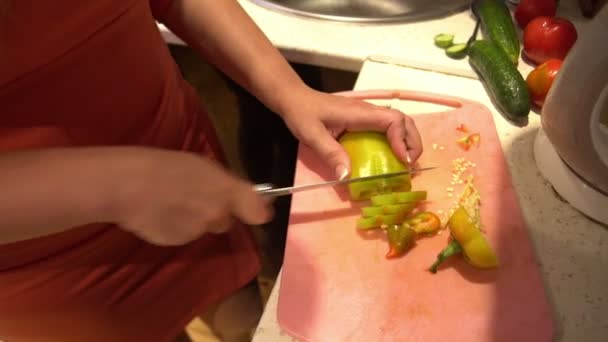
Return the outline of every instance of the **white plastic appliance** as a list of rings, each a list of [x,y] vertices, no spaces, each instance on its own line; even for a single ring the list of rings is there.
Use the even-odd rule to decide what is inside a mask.
[[[548,95],[541,113],[542,127],[539,131],[534,144],[534,154],[537,165],[542,174],[562,197],[581,212],[595,220],[608,225],[608,4],[600,10],[585,29],[579,32],[577,41],[565,59]]]

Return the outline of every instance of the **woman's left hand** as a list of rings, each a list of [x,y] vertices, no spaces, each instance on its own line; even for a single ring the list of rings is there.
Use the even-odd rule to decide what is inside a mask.
[[[397,110],[375,105],[361,100],[320,92],[311,89],[307,89],[297,94],[292,94],[289,100],[289,104],[281,114],[284,120],[291,131],[301,142],[311,148],[335,171],[336,177],[343,179],[350,173],[350,161],[348,155],[336,139],[345,131],[374,131],[385,132],[395,155],[400,159],[411,164],[416,161],[422,152],[421,138],[413,120],[408,116]]]

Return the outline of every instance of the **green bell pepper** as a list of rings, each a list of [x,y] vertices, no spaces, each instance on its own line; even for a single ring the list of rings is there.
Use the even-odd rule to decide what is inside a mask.
[[[409,165],[401,161],[395,156],[385,135],[385,134],[377,132],[347,132],[340,137],[339,141],[349,156],[351,163],[350,177],[362,177],[408,170]],[[403,175],[403,176],[353,183],[349,184],[349,191],[352,200],[365,200],[374,195],[399,191],[409,191],[411,188],[411,179],[410,175]]]

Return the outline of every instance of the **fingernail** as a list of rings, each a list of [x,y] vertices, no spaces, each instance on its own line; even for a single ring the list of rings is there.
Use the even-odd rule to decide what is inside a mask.
[[[344,180],[348,175],[348,171],[346,167],[342,164],[340,164],[336,167],[335,172],[336,170],[336,176],[337,176],[339,180]]]
[[[408,151],[406,149],[405,153],[405,157],[408,164],[411,164],[412,162],[412,160],[410,156]]]

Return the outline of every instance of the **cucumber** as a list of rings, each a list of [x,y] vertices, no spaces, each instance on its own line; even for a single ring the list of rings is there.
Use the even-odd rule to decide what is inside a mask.
[[[480,19],[483,33],[489,40],[493,42],[506,53],[512,63],[518,65],[520,50],[520,43],[516,28],[508,8],[503,0],[474,0],[472,6],[473,13]]]
[[[530,111],[530,95],[525,81],[516,66],[512,63],[504,52],[493,43],[487,40],[477,40],[472,42],[468,49],[469,62],[479,75],[487,90],[489,95],[499,110],[509,119],[517,121],[527,117]]]
[[[441,33],[443,34],[439,34],[434,37],[434,41],[436,46],[444,49],[449,47],[453,45],[454,34],[445,34]]]
[[[467,56],[467,44],[461,43],[463,44],[456,44],[451,46],[446,49],[446,55],[449,57],[456,59],[461,59]]]

